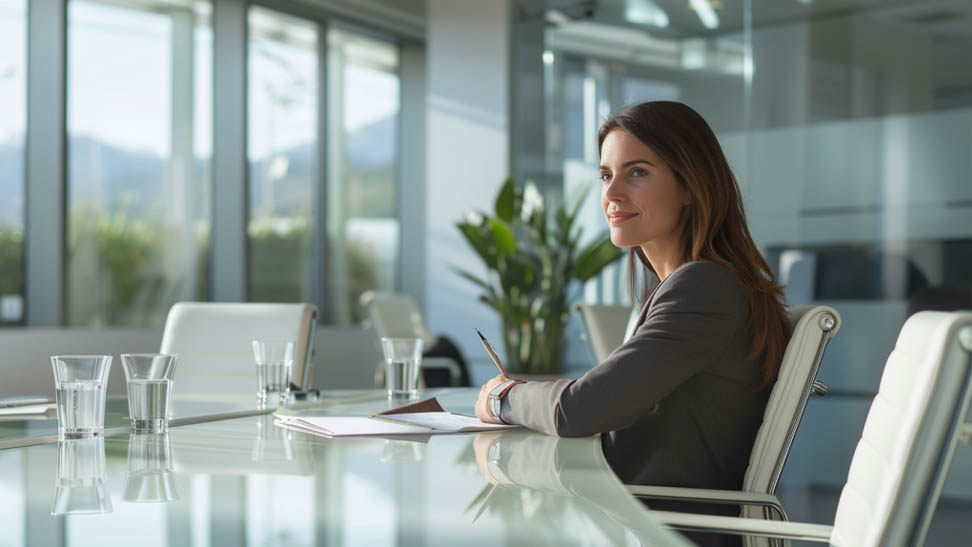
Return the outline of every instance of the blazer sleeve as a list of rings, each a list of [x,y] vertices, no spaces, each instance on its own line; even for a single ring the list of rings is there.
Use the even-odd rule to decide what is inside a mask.
[[[584,436],[626,428],[651,413],[653,408],[676,388],[715,362],[740,329],[748,329],[748,303],[742,287],[726,269],[713,262],[692,262],[678,269],[658,287],[646,319],[630,339],[617,349],[604,361],[577,380],[566,379],[547,382],[529,382],[515,385],[503,400],[500,417],[506,422],[517,424],[548,434],[567,437]]]

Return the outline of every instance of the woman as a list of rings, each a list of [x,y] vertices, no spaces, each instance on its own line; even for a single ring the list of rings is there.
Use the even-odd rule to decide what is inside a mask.
[[[601,363],[578,380],[518,383],[498,375],[483,386],[476,407],[477,417],[488,422],[518,424],[556,436],[585,436],[600,433],[605,457],[624,483],[739,490],[742,484],[752,445],[788,339],[781,290],[748,231],[738,184],[711,129],[698,113],[682,103],[659,101],[630,106],[607,121],[598,131],[602,207],[615,245],[629,249],[629,271],[634,275],[637,264],[654,283],[647,283],[639,321],[633,336]],[[490,409],[490,393],[498,400],[499,415]]]

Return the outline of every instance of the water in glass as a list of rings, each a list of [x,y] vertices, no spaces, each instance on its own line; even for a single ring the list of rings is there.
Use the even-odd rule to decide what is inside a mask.
[[[412,395],[417,393],[418,382],[417,384],[420,362],[416,359],[388,359],[386,362],[386,371],[388,391],[390,395]]]
[[[102,389],[101,382],[88,380],[62,383],[56,388],[56,402],[57,406],[59,435],[63,438],[76,438],[102,435],[103,431],[105,400],[105,390]]]
[[[169,405],[172,381],[167,379],[153,380],[134,379],[128,381],[128,395],[130,416],[133,430],[146,430],[161,432],[167,430],[167,412]]]
[[[257,364],[258,396],[260,400],[265,402],[269,399],[276,397],[283,401],[289,395],[290,379],[290,362],[269,362],[265,364]]]

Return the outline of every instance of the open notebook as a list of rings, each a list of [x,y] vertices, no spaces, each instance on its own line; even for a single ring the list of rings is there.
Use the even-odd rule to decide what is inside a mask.
[[[307,416],[293,415],[279,412],[275,413],[275,425],[286,428],[328,437],[361,436],[413,435],[422,435],[500,430],[520,427],[512,425],[484,423],[476,418],[444,411],[436,399],[431,398],[366,417],[318,416]]]

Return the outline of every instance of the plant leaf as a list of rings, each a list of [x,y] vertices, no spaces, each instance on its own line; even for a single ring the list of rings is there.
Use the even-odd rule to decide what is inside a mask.
[[[497,250],[501,256],[509,255],[516,251],[516,240],[513,231],[507,223],[499,219],[492,219],[490,223],[492,231],[492,236]]]
[[[496,250],[490,248],[490,242],[486,240],[482,232],[481,228],[465,222],[458,222],[457,226],[462,234],[470,245],[487,265],[490,269],[496,269]]]
[[[512,223],[515,217],[515,183],[513,177],[508,177],[504,182],[497,195],[494,206],[495,213],[498,218],[508,223]]]
[[[623,254],[621,250],[613,245],[610,240],[609,236],[605,235],[581,251],[575,264],[573,273],[575,278],[584,282],[597,275],[601,270],[612,262],[616,260]]]
[[[492,295],[495,293],[494,288],[482,279],[469,272],[456,267],[451,267],[451,270],[455,273],[486,291]]]

